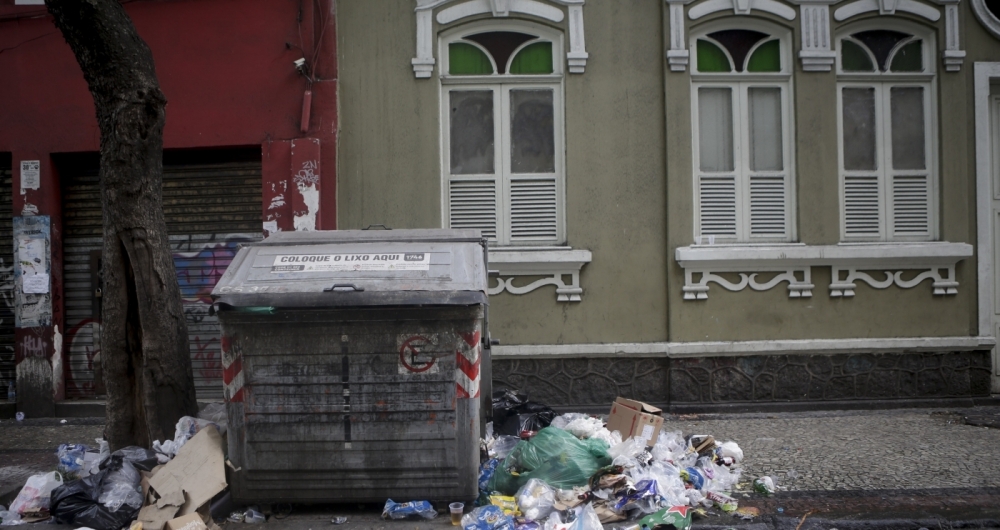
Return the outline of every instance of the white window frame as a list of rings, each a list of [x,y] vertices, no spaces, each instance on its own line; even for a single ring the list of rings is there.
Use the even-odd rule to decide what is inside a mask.
[[[564,93],[563,36],[561,32],[533,23],[512,20],[461,26],[443,33],[439,39],[439,55],[442,59],[440,79],[440,114],[442,227],[451,227],[450,190],[452,179],[450,172],[450,95],[452,91],[493,90],[494,103],[494,174],[456,175],[453,180],[484,180],[495,179],[497,210],[496,237],[490,239],[491,243],[503,247],[560,245],[566,242],[565,203],[565,126]],[[504,156],[504,147],[510,146],[510,121],[509,94],[512,89],[551,89],[553,93],[553,109],[556,223],[556,238],[520,238],[512,241],[511,234],[510,194],[513,181],[538,179],[540,174],[511,174],[509,156]],[[538,35],[542,39],[553,43],[553,74],[541,75],[513,75],[508,73],[482,76],[463,75],[453,76],[446,74],[450,63],[449,44],[461,40],[467,35],[492,31],[514,31]],[[518,47],[507,60],[512,60],[522,48],[538,41],[529,41]],[[462,41],[480,47],[493,63],[493,57],[479,45],[470,41]]]
[[[710,236],[712,242],[743,244],[793,242],[797,239],[795,198],[796,194],[794,128],[794,122],[791,101],[794,86],[791,71],[794,63],[791,52],[791,31],[753,18],[709,24],[691,33],[689,44],[695,55],[691,65],[692,161],[694,219],[694,236],[696,244],[707,242]],[[736,198],[736,236],[702,234],[701,213],[700,185],[702,176],[714,174],[702,172],[700,165],[699,88],[730,88],[733,99],[734,144],[733,149]],[[779,41],[782,70],[775,73],[700,73],[697,69],[697,40],[711,33],[728,29],[743,29],[764,32]],[[748,95],[749,88],[779,88],[781,92],[781,111],[783,171],[750,171]],[[769,235],[752,235],[751,230],[750,189],[751,175],[786,175],[785,192],[785,235],[780,237]],[[747,56],[748,58],[756,49],[756,45]],[[720,46],[724,53],[729,54],[728,50]]]
[[[840,31],[836,37],[838,178],[841,242],[894,242],[935,241],[939,239],[939,166],[938,148],[939,128],[937,114],[937,76],[935,56],[937,49],[933,33],[912,25],[881,19],[854,24]],[[901,73],[881,72],[876,64],[876,73],[843,72],[841,42],[852,34],[873,29],[893,30],[915,36],[923,41],[922,59],[925,71],[918,73]],[[924,89],[925,143],[925,170],[892,170],[892,143],[890,94],[893,87],[919,87]],[[875,88],[876,134],[876,171],[847,171],[844,167],[843,118],[843,88]],[[926,173],[929,180],[928,193],[928,233],[924,235],[894,235],[893,230],[895,220],[892,205],[892,187],[894,174]],[[878,186],[879,227],[877,236],[847,234],[846,178],[850,176],[863,176],[877,174]]]

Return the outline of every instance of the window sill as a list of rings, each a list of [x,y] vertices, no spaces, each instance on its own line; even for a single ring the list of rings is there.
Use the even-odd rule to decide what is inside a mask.
[[[973,246],[963,243],[939,242],[915,243],[848,243],[815,246],[800,244],[742,245],[695,245],[676,248],[675,259],[685,271],[684,300],[702,300],[707,298],[708,282],[714,282],[731,291],[739,291],[748,287],[759,291],[768,290],[787,280],[790,298],[812,297],[811,266],[832,267],[829,289],[831,297],[851,297],[855,295],[856,281],[860,280],[877,289],[884,289],[894,285],[901,288],[912,288],[927,279],[933,280],[933,294],[940,296],[957,294],[958,283],[955,279],[955,264],[973,255]],[[737,273],[741,280],[732,282],[715,273]],[[767,281],[757,282],[757,273],[775,273]],[[861,271],[879,271],[885,278],[879,279]],[[919,271],[905,280],[902,271]]]
[[[591,261],[592,255],[589,250],[575,249],[568,247],[499,247],[489,249],[489,268],[497,277],[497,285],[489,287],[488,295],[496,295],[505,291],[516,295],[525,294],[547,285],[556,285],[557,302],[580,302],[583,291],[579,283],[579,273],[583,266]],[[544,276],[526,285],[516,286],[513,281],[519,276]]]

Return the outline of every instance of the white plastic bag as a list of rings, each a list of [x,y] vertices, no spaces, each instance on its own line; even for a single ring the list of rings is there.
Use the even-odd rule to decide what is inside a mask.
[[[143,503],[142,491],[140,485],[141,476],[130,461],[123,461],[121,468],[106,475],[102,484],[102,489],[98,501],[113,512],[119,510],[124,504],[136,509],[141,508]]]
[[[44,474],[38,474],[30,477],[11,505],[9,510],[20,517],[35,516],[47,516],[49,511],[51,491],[63,484],[63,480],[60,474],[54,471]]]
[[[608,451],[609,456],[613,459],[616,459],[620,456],[626,457],[630,459],[635,459],[639,454],[645,450],[645,439],[633,437],[617,445],[611,447]]]
[[[516,495],[517,503],[524,517],[532,521],[540,521],[548,516],[553,511],[555,502],[555,491],[547,484],[543,481],[538,479],[530,479],[526,484],[519,489]]]
[[[225,403],[210,403],[198,413],[198,418],[204,420],[214,423],[218,426],[220,434],[225,435],[227,431],[228,417]]]

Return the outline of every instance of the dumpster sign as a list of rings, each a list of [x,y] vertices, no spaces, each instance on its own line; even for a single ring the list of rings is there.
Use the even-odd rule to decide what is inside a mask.
[[[429,270],[430,263],[430,253],[424,252],[403,252],[401,253],[370,253],[348,254],[309,254],[281,255],[275,256],[271,269],[271,273],[300,272],[329,272],[364,271]]]

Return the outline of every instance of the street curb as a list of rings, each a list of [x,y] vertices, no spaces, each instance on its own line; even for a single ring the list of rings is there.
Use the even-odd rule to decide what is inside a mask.
[[[953,520],[945,518],[919,519],[827,519],[820,517],[809,517],[804,519],[801,517],[773,516],[771,528],[775,530],[837,530],[916,530],[921,528],[932,529],[948,528],[953,529],[995,529],[1000,528],[1000,519],[985,519]]]

